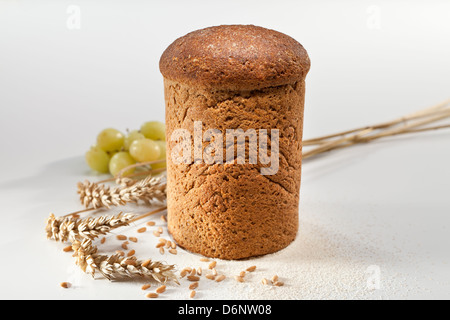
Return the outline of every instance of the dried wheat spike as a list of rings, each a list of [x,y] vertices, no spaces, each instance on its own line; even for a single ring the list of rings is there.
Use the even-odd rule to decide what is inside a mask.
[[[120,213],[117,215],[106,215],[95,218],[89,217],[84,219],[80,219],[71,217],[56,217],[52,214],[48,217],[46,228],[47,238],[57,241],[64,242],[68,241],[72,242],[76,240],[87,239],[93,240],[101,235],[105,235],[114,229],[123,226],[127,226],[135,216],[134,214],[126,214]]]
[[[120,186],[112,188],[105,185],[92,182],[86,180],[84,183],[79,182],[77,186],[81,204],[87,208],[91,207],[96,208],[104,207],[109,208],[112,206],[120,206],[131,202],[136,203],[140,201],[150,204],[151,201],[157,200],[163,202],[166,198],[166,184],[162,182],[162,178],[149,176],[144,179],[130,185],[130,182],[121,182]]]
[[[98,250],[89,239],[85,239],[81,242],[76,240],[72,245],[77,265],[79,265],[83,272],[90,273],[93,277],[97,271],[109,280],[117,280],[127,278],[142,278],[153,279],[161,283],[165,283],[169,281],[173,281],[178,284],[179,283],[174,273],[175,265],[167,265],[158,261],[151,261],[144,264],[143,261],[138,260],[134,257],[130,258],[126,257],[122,257],[116,254],[110,256],[98,254]]]

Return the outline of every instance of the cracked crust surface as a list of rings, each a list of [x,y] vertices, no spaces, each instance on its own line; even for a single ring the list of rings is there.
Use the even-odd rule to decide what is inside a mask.
[[[224,259],[241,259],[275,252],[285,247],[295,239],[298,227],[298,208],[301,171],[301,150],[304,92],[304,81],[294,84],[249,91],[212,90],[204,87],[196,87],[165,79],[166,119],[167,138],[177,129],[186,129],[192,133],[194,129],[194,121],[202,121],[203,131],[212,128],[225,132],[226,129],[268,129],[278,129],[280,133],[279,152],[279,171],[274,175],[260,175],[261,164],[225,164],[226,144],[223,144],[224,164],[174,164],[170,156],[177,142],[167,140],[167,179],[168,228],[175,241],[183,248],[206,256]],[[248,143],[246,143],[246,157],[248,161]],[[204,142],[203,149],[208,145]]]
[[[174,41],[163,53],[160,60],[160,69],[165,78],[182,82],[188,84],[201,85],[208,87],[234,89],[254,89],[289,84],[303,80],[310,68],[310,61],[306,51],[300,43],[285,34],[273,30],[251,25],[224,25],[206,28],[192,32]]]
[[[290,37],[275,31],[253,26],[218,26],[195,31],[177,40],[167,48],[160,59],[160,69],[164,77],[166,113],[167,159],[167,184],[168,228],[178,245],[190,251],[210,257],[225,259],[242,259],[275,252],[285,247],[295,239],[298,227],[298,211],[301,170],[301,158],[305,85],[304,81],[310,65],[307,53],[300,44]],[[177,164],[172,161],[171,154],[177,143],[169,140],[174,130],[185,129],[192,134],[194,130],[194,121],[201,121],[203,134],[207,129],[217,129],[225,134],[227,129],[257,130],[266,129],[270,135],[270,129],[279,129],[279,171],[273,175],[260,174],[261,164],[249,164],[225,163],[226,150],[231,147],[223,143],[224,164],[209,164],[203,163]],[[247,161],[249,151],[247,142],[245,146]],[[205,141],[202,146],[203,152],[208,145]]]

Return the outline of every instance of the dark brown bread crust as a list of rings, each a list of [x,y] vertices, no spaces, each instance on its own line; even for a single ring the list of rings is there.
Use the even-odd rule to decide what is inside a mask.
[[[241,259],[275,252],[285,247],[295,239],[298,227],[298,211],[301,170],[301,162],[303,111],[305,84],[301,81],[294,84],[249,91],[212,90],[202,87],[191,86],[165,79],[167,154],[167,187],[168,225],[169,231],[178,245],[188,250],[210,257],[225,259]],[[204,131],[213,128],[224,132],[228,129],[268,129],[278,129],[280,134],[279,149],[280,155],[278,172],[274,175],[261,175],[260,165],[242,164],[175,164],[170,155],[176,144],[170,138],[174,130],[185,129],[192,133],[194,129],[194,121],[202,121]]]
[[[160,68],[163,75],[166,107],[168,229],[178,245],[190,251],[216,258],[229,259],[241,259],[275,252],[285,247],[294,240],[298,229],[298,211],[301,174],[301,160],[305,79],[310,66],[308,55],[302,46],[293,39],[281,33],[256,26],[218,26],[195,31],[177,40],[168,47],[161,57]],[[203,163],[179,164],[173,162],[171,155],[177,143],[170,139],[175,129],[186,129],[193,134],[195,121],[202,121],[202,130],[217,129],[224,133],[228,129],[279,130],[279,171],[273,175],[261,175],[261,164],[207,164]]]
[[[285,34],[273,30],[251,25],[222,25],[203,29],[192,32],[174,41],[165,51],[160,60],[160,70],[165,78],[182,82],[186,84],[200,85],[208,87],[246,90],[291,84],[304,79],[310,68],[310,61],[306,51],[300,43]]]

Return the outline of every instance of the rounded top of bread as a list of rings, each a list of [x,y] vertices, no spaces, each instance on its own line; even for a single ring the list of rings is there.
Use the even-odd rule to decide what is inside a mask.
[[[221,25],[195,31],[177,39],[165,50],[160,59],[160,70],[164,77],[173,80],[184,83],[222,89],[249,90],[291,84],[303,79],[310,69],[310,61],[307,53],[303,46],[291,37],[277,31],[251,25]]]

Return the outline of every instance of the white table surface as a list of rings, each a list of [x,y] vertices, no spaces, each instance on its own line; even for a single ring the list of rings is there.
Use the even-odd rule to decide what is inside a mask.
[[[450,95],[450,3],[446,1],[317,1],[313,4],[300,1],[97,1],[5,1],[0,1],[0,197],[1,201],[0,250],[2,255],[0,293],[1,299],[76,299],[89,298],[112,299],[142,299],[143,295],[135,282],[111,283],[92,279],[78,270],[70,256],[60,251],[64,245],[45,240],[44,223],[50,212],[60,215],[80,209],[75,188],[76,182],[86,179],[97,180],[84,164],[83,154],[94,141],[98,131],[106,127],[138,128],[144,120],[164,120],[163,84],[158,65],[160,55],[172,41],[190,31],[211,25],[240,23],[260,25],[281,31],[299,40],[308,51],[312,64],[307,83],[304,137],[308,138],[389,120],[448,99]],[[301,226],[299,237],[291,246],[272,257],[258,259],[254,262],[273,267],[275,259],[287,264],[281,270],[297,270],[310,260],[330,266],[341,262],[340,250],[358,264],[358,279],[365,280],[367,268],[375,265],[381,269],[381,289],[361,297],[374,299],[450,298],[450,228],[450,130],[399,137],[342,150],[304,161],[300,205]],[[352,298],[352,293],[333,286],[318,287],[315,295],[302,294],[300,282],[285,275],[287,286],[279,291],[279,298]],[[227,281],[222,290],[208,289],[199,299],[271,298],[248,284],[247,291],[236,296],[234,292],[235,285]],[[67,21],[73,13],[74,4],[80,11],[80,29],[68,29]],[[170,260],[199,261],[197,257],[185,251]],[[243,266],[244,262],[224,263],[226,271]],[[63,281],[75,283],[73,290],[60,289],[59,283]],[[188,296],[173,289],[168,299]],[[314,253],[308,252],[306,244],[319,248]],[[336,254],[330,254],[329,248],[336,248]],[[315,240],[328,244],[322,248]]]

